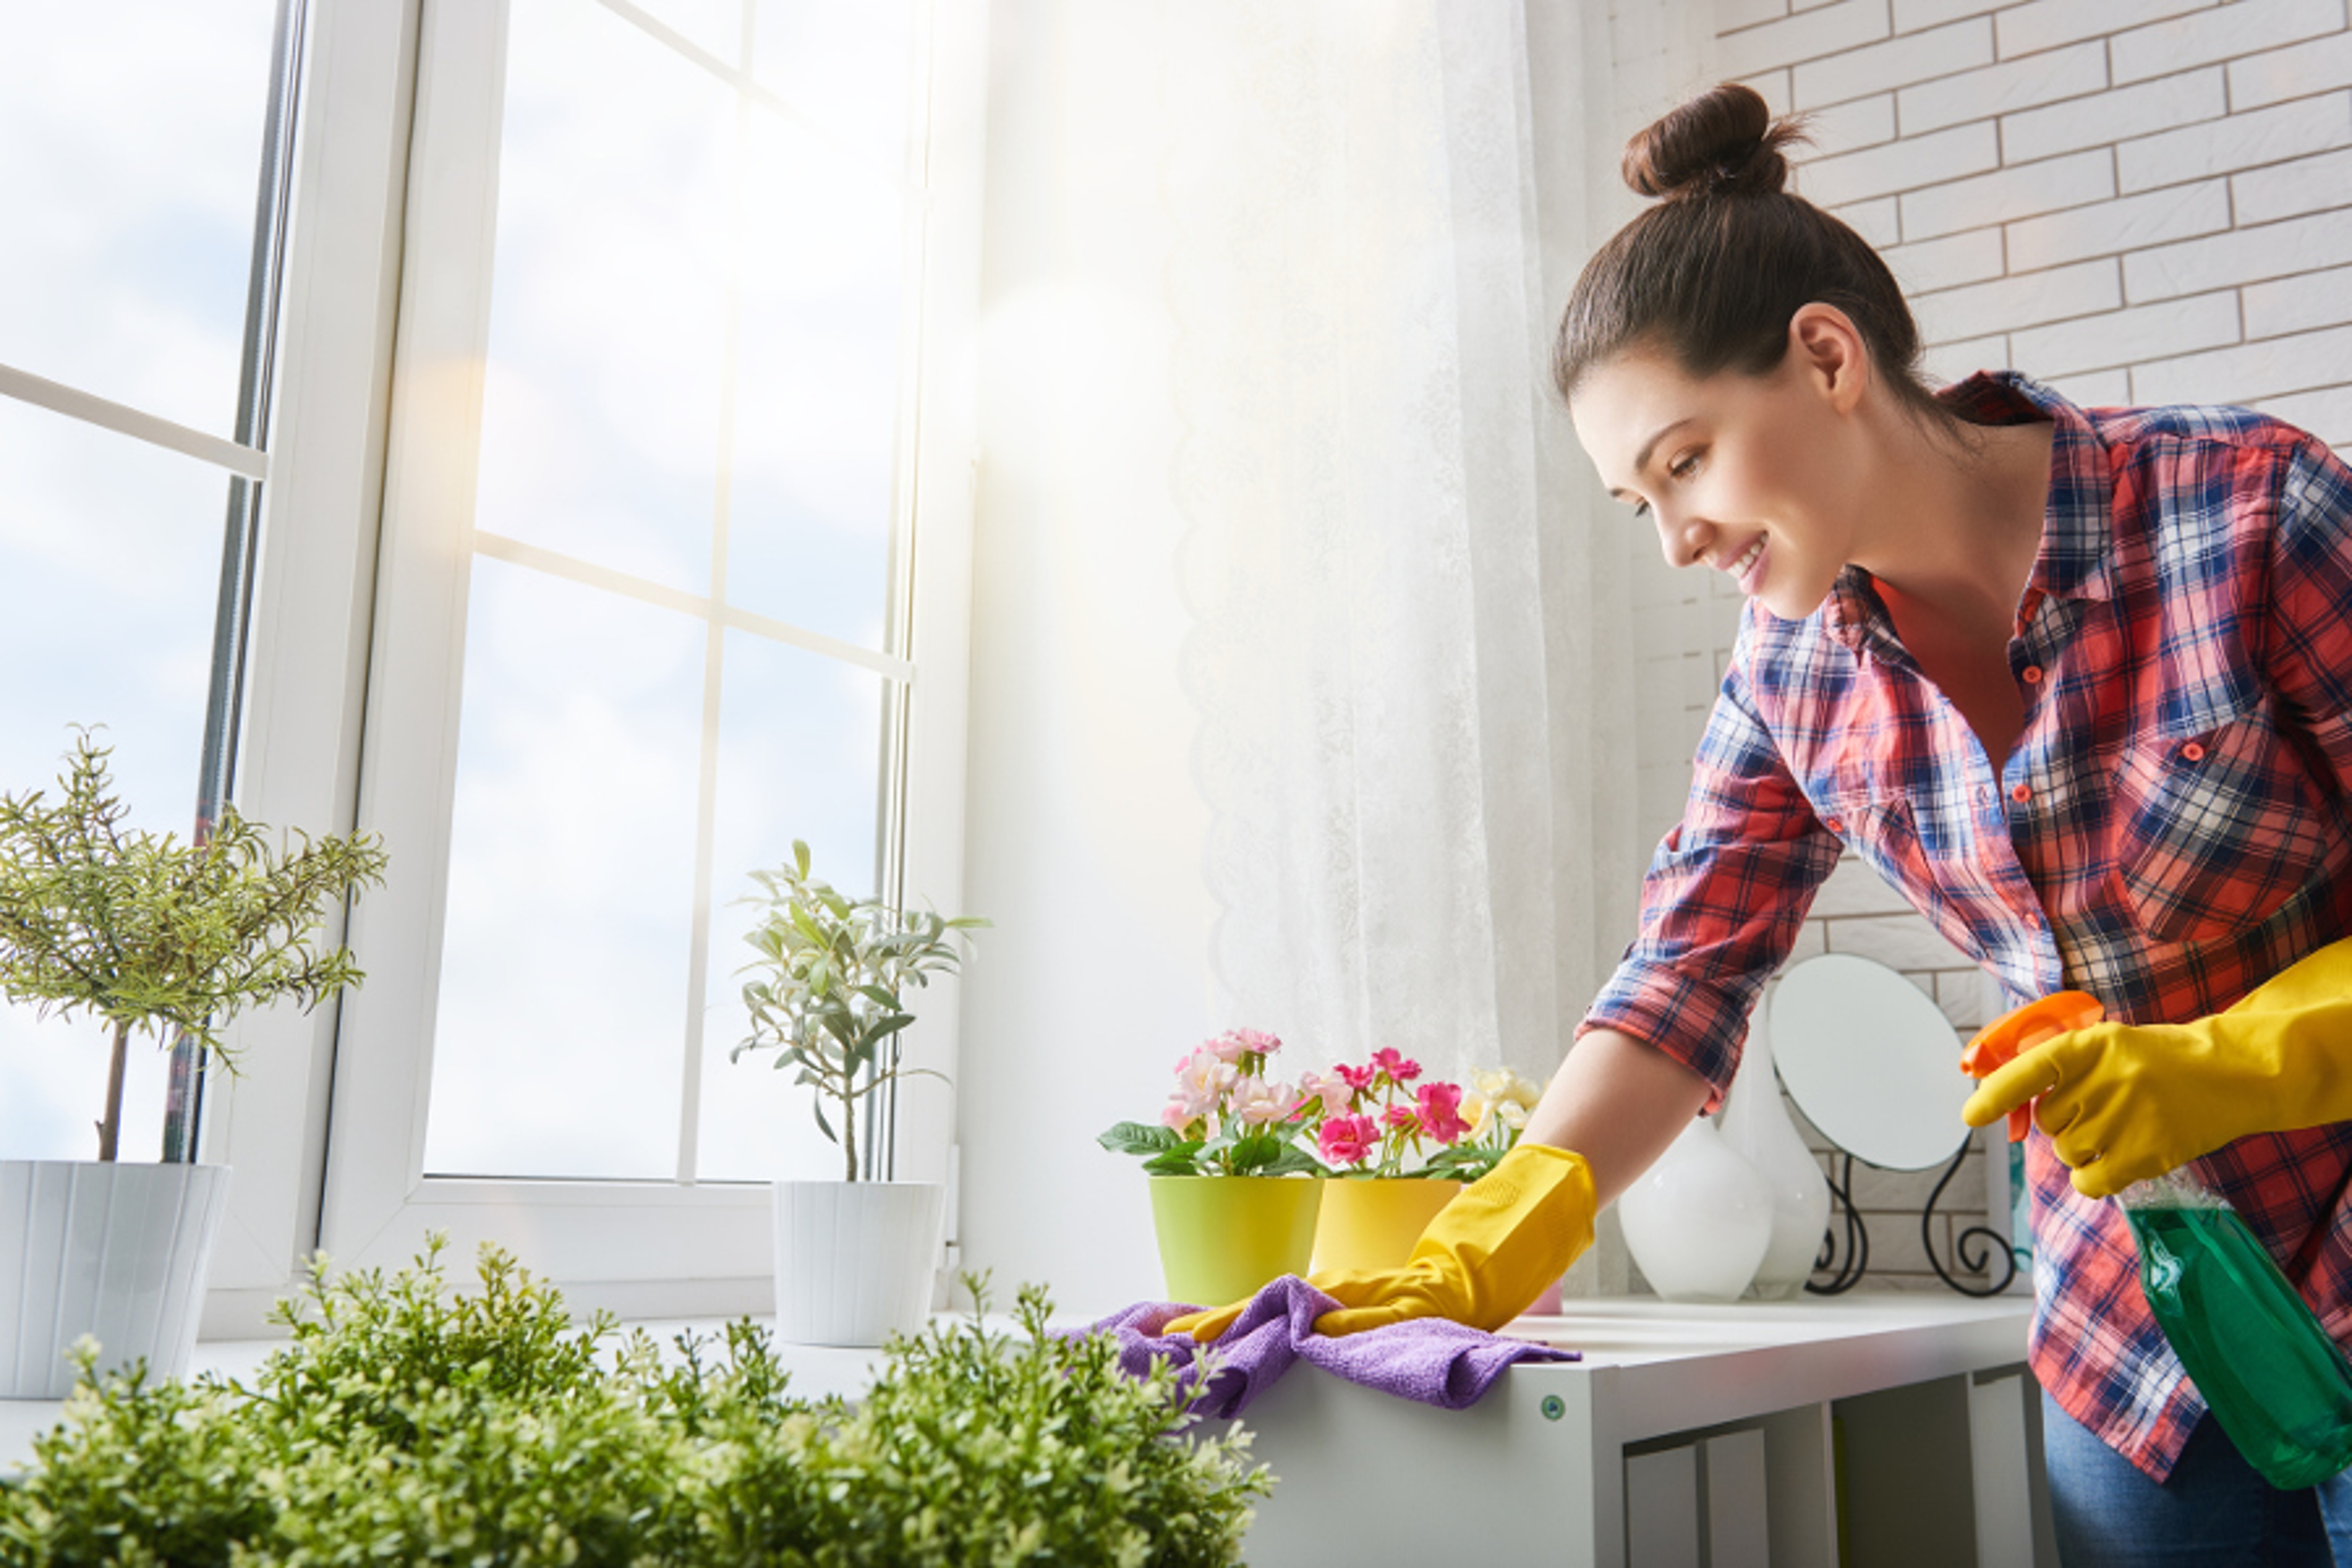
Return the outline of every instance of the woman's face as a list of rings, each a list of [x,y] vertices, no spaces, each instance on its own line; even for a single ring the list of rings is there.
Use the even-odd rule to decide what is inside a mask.
[[[1571,413],[1580,441],[1612,494],[1653,519],[1670,565],[1709,565],[1731,575],[1742,592],[1783,619],[1801,619],[1823,603],[1839,571],[1853,557],[1859,502],[1853,491],[1852,422],[1841,417],[1838,374],[1825,374],[1817,353],[1801,340],[1774,370],[1759,376],[1729,371],[1695,381],[1662,353],[1638,345],[1588,374],[1573,397]]]

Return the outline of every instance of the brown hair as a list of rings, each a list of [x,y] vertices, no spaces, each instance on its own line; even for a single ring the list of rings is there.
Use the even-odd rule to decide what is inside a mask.
[[[1896,281],[1874,250],[1845,224],[1783,188],[1789,167],[1782,148],[1807,139],[1801,120],[1773,121],[1761,96],[1740,83],[1726,83],[1685,102],[1629,141],[1622,156],[1622,174],[1634,192],[1662,199],[1624,226],[1590,259],[1572,292],[1554,345],[1553,378],[1563,397],[1570,397],[1588,373],[1637,343],[1655,344],[1695,379],[1727,369],[1760,375],[1779,364],[1786,350],[1790,320],[1808,301],[1834,305],[1854,321],[1879,371],[1904,405],[1949,422],[1918,373],[1919,332]]]

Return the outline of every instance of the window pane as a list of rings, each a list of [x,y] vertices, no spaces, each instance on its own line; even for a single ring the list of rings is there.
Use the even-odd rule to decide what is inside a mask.
[[[0,273],[0,362],[220,436],[233,435],[276,0],[116,0],[107,5],[16,4],[0,9],[0,209],[11,214]]]
[[[764,112],[754,120],[747,161],[746,254],[728,581],[729,598],[750,609],[869,647],[882,647],[901,380],[904,218],[899,190],[842,162],[790,122]]]
[[[75,722],[105,725],[100,739],[114,749],[110,770],[133,826],[185,837],[193,822],[227,482],[216,468],[0,397],[0,666],[12,673],[0,686],[0,791],[46,790],[53,796]],[[0,1008],[0,1158],[93,1158],[95,1121],[102,1112],[107,1055],[104,1024],[88,1019],[36,1021],[29,1008]],[[164,1058],[152,1042],[133,1040],[126,1093],[124,1156],[152,1160],[159,1148]]]
[[[725,251],[733,164],[734,94],[707,72],[592,0],[519,0],[512,10],[477,526],[693,593],[709,594],[720,420]]]
[[[760,83],[814,121],[856,156],[881,169],[895,170],[906,163],[910,133],[914,10],[910,0],[866,0],[846,6],[836,0],[757,0],[752,74]]]
[[[674,1177],[689,941],[704,635],[701,622],[493,560],[477,558],[471,591],[445,933],[425,1155],[426,1170],[444,1173],[667,1178]]]
[[[698,1168],[705,1179],[831,1178],[840,1175],[839,1153],[813,1123],[808,1089],[793,1085],[792,1071],[772,1069],[774,1052],[751,1053],[732,1063],[728,1054],[749,1030],[739,970],[751,953],[743,940],[758,915],[735,900],[753,891],[750,871],[785,864],[795,837],[810,844],[814,872],[851,897],[871,896],[876,865],[882,677],[743,633],[730,634],[726,644]]]

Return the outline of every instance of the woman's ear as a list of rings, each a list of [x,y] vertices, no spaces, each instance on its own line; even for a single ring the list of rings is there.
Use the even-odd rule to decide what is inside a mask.
[[[1847,413],[1858,406],[1871,378],[1873,369],[1865,342],[1852,319],[1837,307],[1814,300],[1799,308],[1789,325],[1789,354],[1807,382],[1840,413]]]

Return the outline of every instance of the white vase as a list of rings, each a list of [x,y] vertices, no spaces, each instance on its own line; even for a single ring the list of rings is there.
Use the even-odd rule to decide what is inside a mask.
[[[931,1308],[944,1219],[944,1186],[936,1183],[780,1181],[773,1184],[777,1338],[783,1342],[856,1347],[882,1346],[892,1333],[913,1335],[924,1326]]]
[[[1724,1142],[1712,1120],[1696,1117],[1659,1160],[1624,1193],[1617,1204],[1629,1251],[1659,1298],[1677,1301],[1734,1301],[1746,1289],[1763,1259],[1773,1235],[1773,1205],[1761,1176],[1744,1158]]]
[[[156,1378],[183,1375],[193,1354],[213,1247],[225,1212],[229,1173],[226,1166],[58,1161],[0,1161],[0,1398],[58,1400],[69,1394],[79,1374],[66,1354],[85,1334],[99,1342],[100,1373],[143,1359]]]
[[[1749,1290],[1765,1300],[1784,1299],[1800,1291],[1815,1266],[1826,1228],[1830,1200],[1828,1180],[1791,1120],[1780,1093],[1765,1029],[1751,1028],[1734,1082],[1717,1119],[1721,1138],[1756,1170],[1770,1196],[1774,1218],[1772,1235]]]

